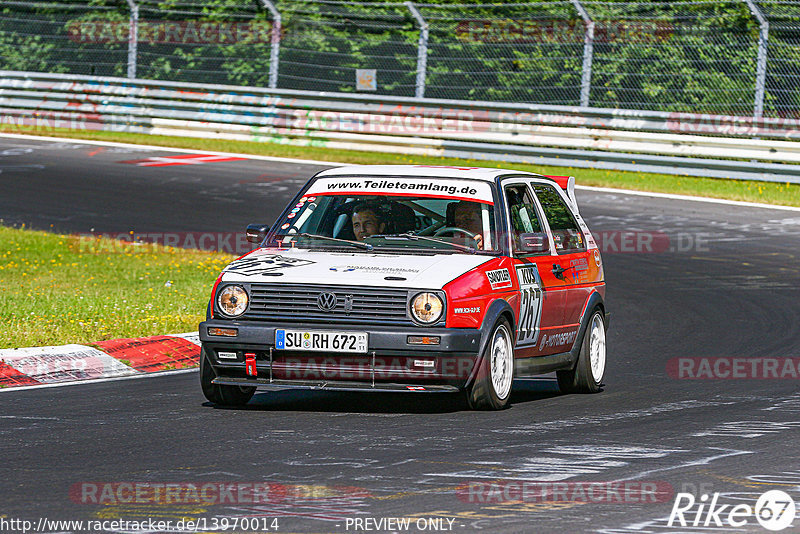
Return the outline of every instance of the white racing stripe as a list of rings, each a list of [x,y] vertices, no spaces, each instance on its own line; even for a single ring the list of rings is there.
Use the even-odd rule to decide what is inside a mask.
[[[167,147],[162,146],[88,140],[17,134],[0,133],[0,138],[21,139],[26,139],[101,146],[132,148],[140,148],[146,150],[156,150],[180,153],[209,154],[244,158],[254,160],[282,162],[333,167],[351,165],[346,163],[295,158],[288,158],[237,153]],[[582,190],[677,200],[747,207],[800,212],[800,207],[776,205],[694,196],[620,189],[577,185],[575,189]],[[581,176],[578,171],[577,176]]]

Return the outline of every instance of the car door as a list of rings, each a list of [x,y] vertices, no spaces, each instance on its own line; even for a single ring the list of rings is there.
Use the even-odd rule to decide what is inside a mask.
[[[517,336],[515,351],[517,359],[555,353],[559,347],[539,346],[542,336],[546,339],[550,334],[561,331],[563,327],[563,310],[565,302],[564,282],[548,273],[552,266],[548,259],[552,252],[545,227],[542,223],[540,211],[537,207],[532,190],[525,179],[507,181],[503,185],[507,213],[510,249],[515,266],[515,272],[520,290],[520,306],[517,323]],[[538,237],[544,239],[542,250],[536,250],[525,240],[534,240]]]
[[[531,185],[551,236],[554,254],[542,259],[541,271],[551,284],[558,285],[564,293],[563,315],[562,319],[563,329],[554,336],[544,341],[545,346],[552,346],[560,352],[570,350],[578,332],[581,312],[593,287],[591,283],[590,254],[587,248],[587,239],[571,209],[563,192],[554,185],[544,182],[532,181]]]

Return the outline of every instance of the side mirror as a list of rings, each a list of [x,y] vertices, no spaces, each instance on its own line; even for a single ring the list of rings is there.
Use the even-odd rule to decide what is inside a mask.
[[[521,252],[538,253],[548,252],[550,249],[550,243],[547,234],[543,232],[536,232],[532,233],[522,233],[519,237]]]
[[[269,231],[270,227],[266,225],[256,224],[249,224],[246,229],[246,238],[248,242],[253,243],[261,243],[264,239]]]

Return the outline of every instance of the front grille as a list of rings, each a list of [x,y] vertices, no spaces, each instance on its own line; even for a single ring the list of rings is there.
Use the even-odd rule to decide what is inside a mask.
[[[257,319],[280,320],[284,322],[316,322],[372,324],[413,324],[407,313],[408,290],[339,286],[280,284],[270,284],[252,283],[251,287],[249,308],[242,318]],[[319,294],[328,292],[336,294],[336,306],[330,311],[320,309],[318,302]],[[352,305],[349,314],[346,308],[348,296],[352,296]]]

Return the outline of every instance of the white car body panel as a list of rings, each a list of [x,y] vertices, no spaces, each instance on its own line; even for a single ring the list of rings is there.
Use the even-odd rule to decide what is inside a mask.
[[[494,258],[490,256],[477,254],[438,254],[434,255],[354,253],[322,251],[293,248],[286,249],[260,248],[228,265],[223,271],[221,283],[242,282],[285,283],[404,288],[441,289],[452,280]]]

